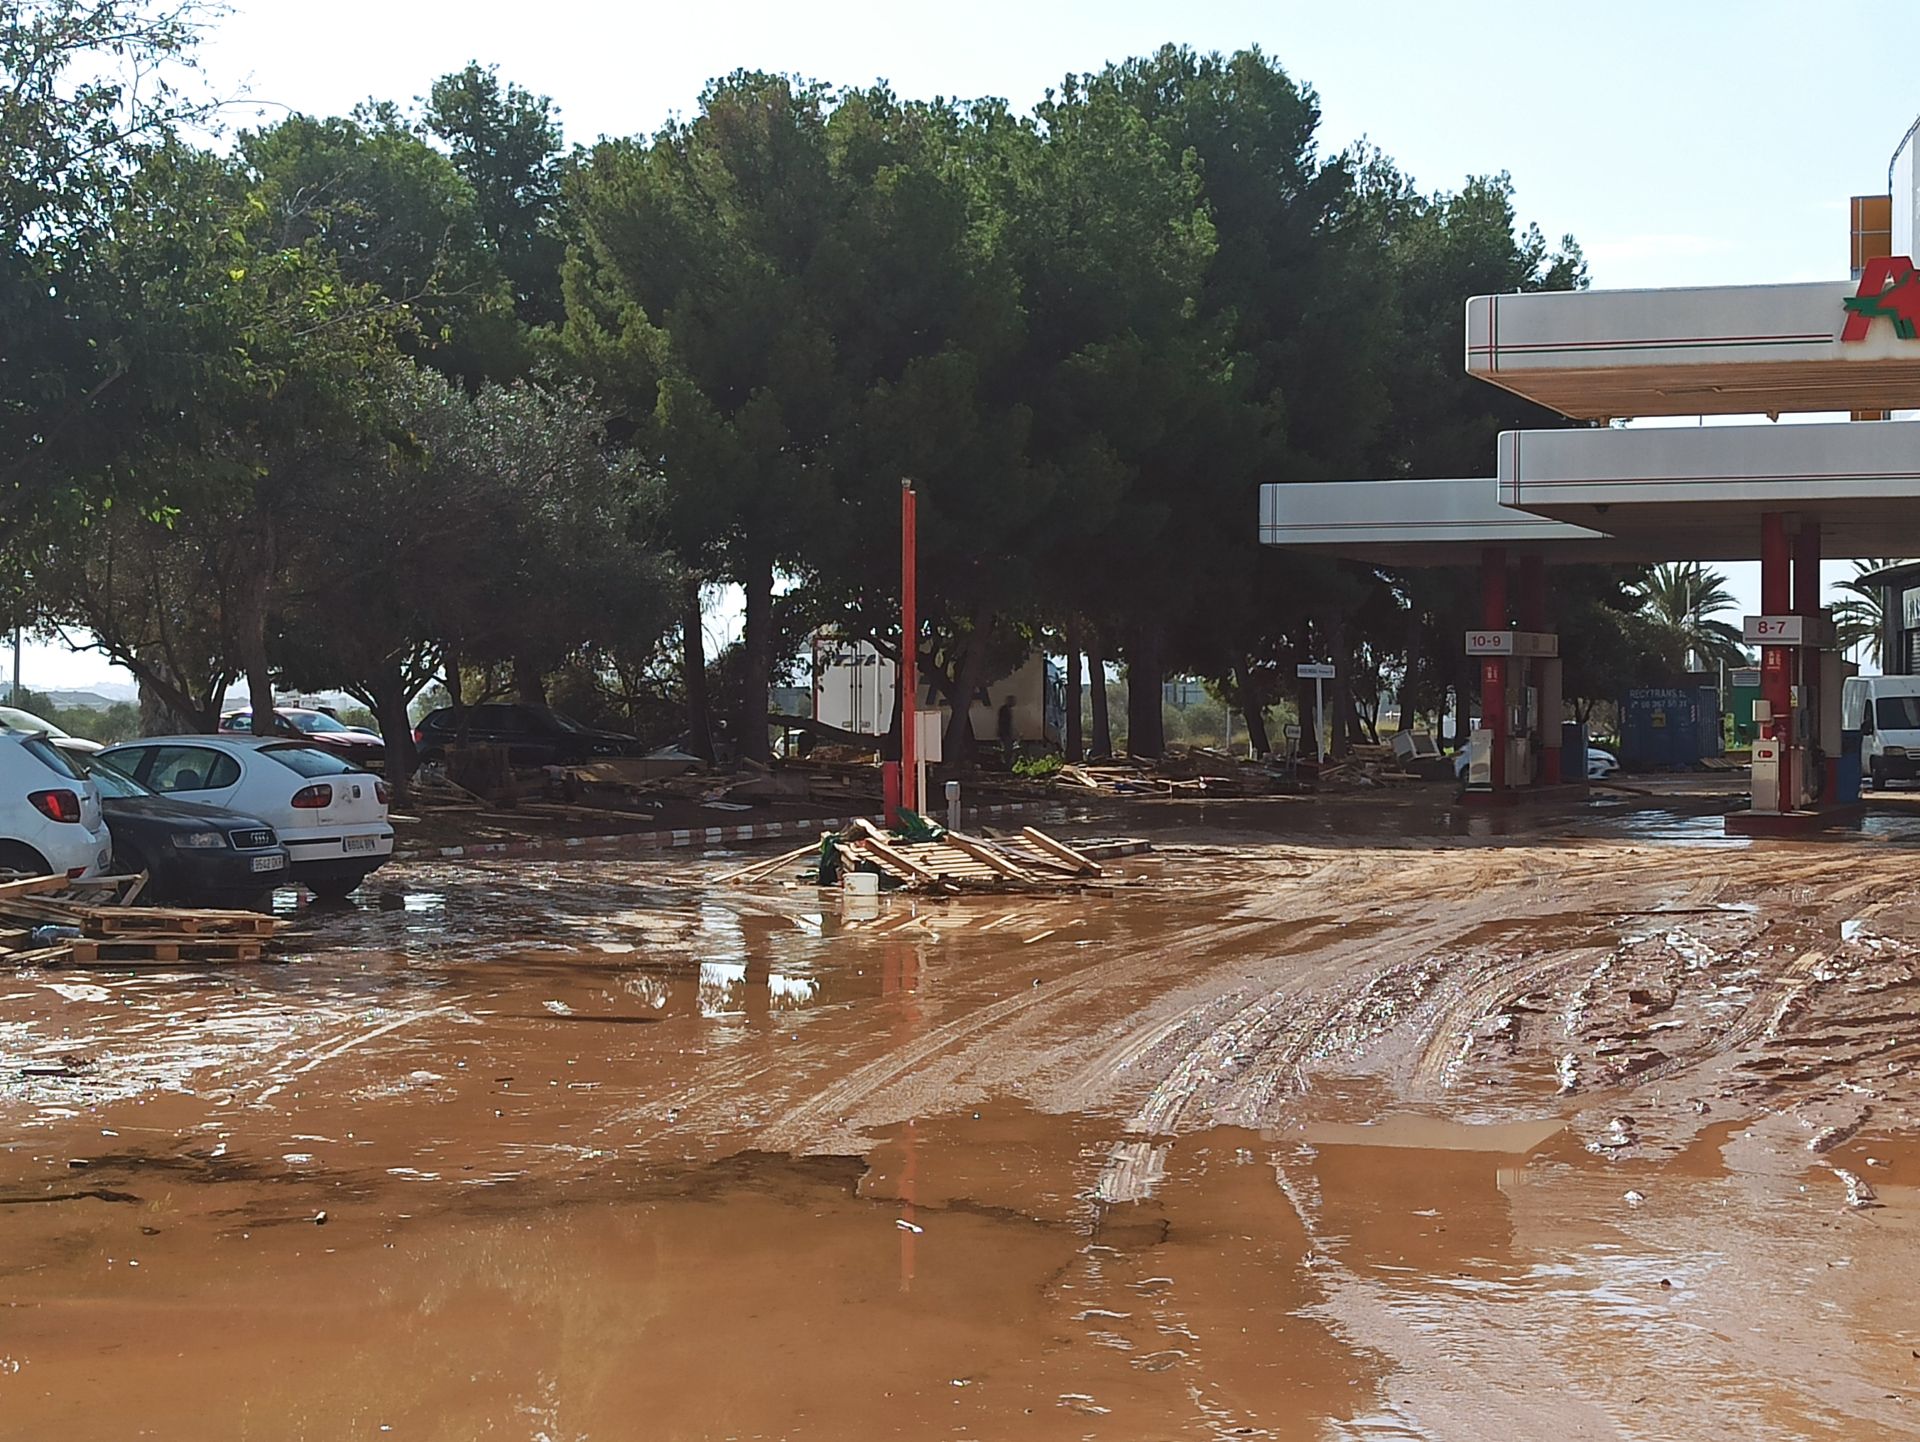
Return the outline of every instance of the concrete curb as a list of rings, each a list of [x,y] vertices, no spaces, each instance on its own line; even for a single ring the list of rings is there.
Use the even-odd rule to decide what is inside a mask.
[[[617,843],[656,849],[727,846],[746,842],[815,836],[823,830],[838,830],[850,823],[847,817],[818,817],[720,827],[675,829],[667,831],[613,833],[437,848],[395,849],[393,861],[456,859],[480,856],[520,856]],[[975,822],[1042,811],[1057,803],[1015,803],[963,809],[963,815]]]

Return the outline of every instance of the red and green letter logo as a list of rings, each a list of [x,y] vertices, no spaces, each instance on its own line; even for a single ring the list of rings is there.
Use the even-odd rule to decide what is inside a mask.
[[[1843,342],[1861,341],[1867,338],[1873,319],[1883,317],[1891,321],[1899,339],[1910,340],[1920,334],[1920,274],[1909,257],[1881,257],[1869,261],[1863,272],[1858,292],[1844,301],[1847,318],[1840,337]]]

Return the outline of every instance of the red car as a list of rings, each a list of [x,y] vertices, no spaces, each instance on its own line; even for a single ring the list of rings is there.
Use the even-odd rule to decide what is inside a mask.
[[[299,738],[352,762],[363,769],[381,769],[384,763],[384,741],[378,734],[364,729],[348,726],[325,712],[304,708],[276,708],[276,734]],[[252,734],[252,713],[249,709],[226,714],[221,718],[220,729],[223,733]]]

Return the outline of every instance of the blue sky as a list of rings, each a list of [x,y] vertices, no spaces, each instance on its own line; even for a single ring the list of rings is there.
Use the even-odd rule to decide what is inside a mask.
[[[850,85],[885,78],[903,95],[1001,96],[1025,108],[1066,75],[1174,42],[1224,51],[1256,43],[1321,95],[1326,149],[1367,138],[1427,188],[1455,188],[1467,175],[1510,171],[1521,217],[1582,242],[1596,287],[1793,281],[1845,274],[1848,196],[1885,189],[1888,160],[1920,102],[1899,77],[1897,32],[1913,18],[1902,5],[1745,3],[1458,4],[1370,3],[1044,3],[743,3],[676,5],[589,0],[326,0],[236,0],[203,51],[207,80],[223,94],[250,93],[231,113],[238,125],[275,120],[285,107],[332,114],[370,96],[407,100],[471,58],[500,65],[503,76],[558,101],[571,140],[649,131],[671,115],[691,113],[706,79],[734,68],[762,68]],[[74,685],[109,675],[99,658],[34,647],[26,665],[29,686]],[[1736,567],[1735,592],[1750,605],[1758,580]]]

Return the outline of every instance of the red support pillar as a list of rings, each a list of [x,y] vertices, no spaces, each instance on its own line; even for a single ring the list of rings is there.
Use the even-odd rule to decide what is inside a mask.
[[[1490,776],[1493,792],[1505,790],[1507,723],[1506,681],[1508,660],[1502,656],[1481,657],[1481,726],[1491,732]],[[1499,547],[1484,547],[1482,554],[1482,627],[1490,632],[1508,629],[1507,567],[1505,550]]]
[[[917,529],[916,496],[911,480],[903,480],[901,497],[902,639],[897,683],[901,690],[901,772],[900,785],[901,805],[918,813],[922,808],[916,769],[918,694],[917,654],[918,640],[917,609]]]
[[[1764,734],[1780,742],[1780,791],[1783,810],[1791,809],[1794,794],[1791,782],[1791,650],[1783,646],[1763,646],[1761,692],[1773,715]],[[1769,512],[1762,515],[1761,574],[1761,609],[1764,614],[1775,616],[1789,614],[1793,598],[1791,570],[1792,546],[1783,512]]]
[[[1808,635],[1813,633],[1815,620],[1821,609],[1821,529],[1816,518],[1803,517],[1799,531],[1793,536],[1793,612],[1805,619]],[[1800,702],[1807,724],[1806,762],[1811,767],[1820,739],[1822,698],[1820,694],[1821,660],[1824,651],[1803,647],[1791,653],[1797,665]],[[1838,755],[1823,757],[1819,777],[1822,797],[1834,798],[1838,789]],[[1806,781],[1811,782],[1814,774],[1809,770]]]
[[[1557,722],[1549,727],[1547,672],[1551,663],[1545,659],[1533,658],[1521,663],[1526,667],[1529,681],[1535,691],[1542,717],[1538,738],[1539,743],[1536,785],[1557,785],[1561,779],[1561,742]],[[1519,624],[1522,631],[1542,633],[1549,631],[1546,579],[1543,559],[1537,555],[1522,555],[1519,566],[1520,594]],[[1552,709],[1557,717],[1557,699]]]

